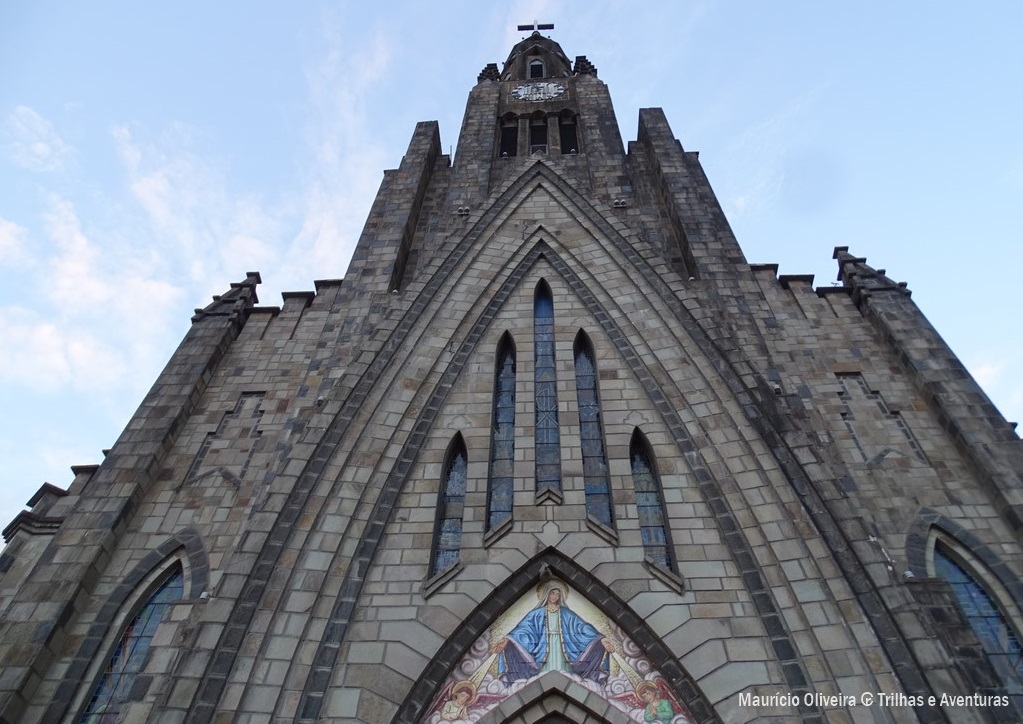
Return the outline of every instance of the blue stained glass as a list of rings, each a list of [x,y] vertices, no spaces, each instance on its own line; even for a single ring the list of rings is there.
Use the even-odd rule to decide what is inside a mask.
[[[536,469],[536,478],[538,491],[553,488],[560,489],[560,465],[538,465]]]
[[[439,571],[445,569],[456,562],[458,558],[458,550],[438,550],[435,560],[435,568]]]
[[[557,413],[557,399],[555,386],[551,383],[540,383],[537,389],[537,396],[536,403],[538,415],[543,418],[544,423],[556,429],[558,420]]]
[[[642,540],[648,557],[669,570],[675,570],[670,550],[670,540],[667,528],[660,483],[656,476],[645,439],[637,428],[633,436],[630,447],[631,467]]]
[[[592,457],[584,457],[583,466],[583,471],[586,490],[594,489],[607,491],[608,482],[608,467],[605,461],[596,458]]]
[[[576,377],[595,377],[595,367],[588,354],[577,355],[576,360]]]
[[[461,541],[467,473],[467,457],[464,442],[458,434],[451,450],[439,501],[439,507],[432,567],[432,575],[440,572],[457,560]]]
[[[114,721],[128,701],[130,692],[138,674],[144,669],[147,654],[157,627],[166,614],[171,603],[183,597],[184,580],[182,571],[179,565],[147,601],[125,630],[111,657],[79,722],[92,724],[101,722]]]
[[[638,507],[637,512],[641,527],[661,527],[662,521],[661,513],[659,508],[642,507]]]
[[[560,450],[554,335],[554,311],[552,294],[546,282],[542,281],[537,286],[534,302],[534,369],[536,485],[537,492],[550,488],[561,492]]]
[[[495,528],[511,516],[513,496],[515,407],[515,381],[516,369],[514,347],[507,332],[498,345],[492,427],[490,476],[488,492],[488,529]]]
[[[499,461],[511,461],[514,457],[514,448],[513,425],[509,424],[495,426],[492,434],[494,438],[492,443],[491,458],[493,464]]]
[[[1006,684],[1017,691],[1023,684],[1023,647],[1018,636],[985,588],[943,550],[943,546],[939,542],[934,549],[934,563],[937,576],[945,578],[951,586],[959,604],[995,669]]]
[[[545,282],[541,281],[538,286],[534,306],[534,314],[536,318],[553,319],[553,301],[551,293]]]
[[[552,419],[554,415],[547,414],[541,416],[538,422],[543,425],[536,435],[536,441],[539,446],[538,459],[542,459],[546,455],[550,455],[550,460],[560,461],[560,448],[559,450],[560,436],[559,431]]]
[[[660,511],[660,497],[656,490],[647,489],[643,490],[637,488],[636,493],[636,497],[637,507],[644,508],[652,508]],[[648,470],[644,473],[639,473],[641,477],[651,476]],[[634,483],[637,476],[635,468],[633,469]]]
[[[662,546],[647,545],[645,548],[645,552],[646,556],[658,564],[665,568],[670,568],[670,559],[667,552],[667,548]]]
[[[510,497],[510,486],[499,485],[497,484],[505,479],[509,479],[513,476],[514,466],[513,462],[510,458],[494,460],[491,470],[492,481],[491,492],[491,497],[503,494]]]
[[[665,534],[663,526],[643,526],[641,529],[642,539],[645,545],[649,546],[662,547],[665,545]]]
[[[610,503],[611,503],[610,496],[606,494],[588,494],[586,498],[588,513],[601,523],[609,527],[612,527],[612,522]]]
[[[556,373],[553,367],[537,367],[535,373],[534,381],[538,386],[536,391],[538,403],[541,399],[545,401],[548,409],[557,409],[556,400]],[[552,399],[554,404],[549,404]]]
[[[580,332],[576,339],[574,360],[577,397],[579,411],[584,483],[588,514],[608,526],[613,526],[612,506],[608,466],[603,440],[592,346],[584,333]]]
[[[536,455],[537,465],[544,465],[555,466],[559,464],[560,458],[559,452],[555,446],[551,445],[545,445],[538,449]]]
[[[512,511],[512,497],[511,490],[505,491],[496,491],[492,497],[491,502],[491,512],[504,513]]]

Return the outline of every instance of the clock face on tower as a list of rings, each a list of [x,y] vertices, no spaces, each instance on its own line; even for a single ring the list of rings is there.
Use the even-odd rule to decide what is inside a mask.
[[[525,101],[543,101],[555,98],[565,92],[566,88],[562,84],[551,82],[542,82],[525,85],[519,85],[512,89],[512,93],[518,100]]]

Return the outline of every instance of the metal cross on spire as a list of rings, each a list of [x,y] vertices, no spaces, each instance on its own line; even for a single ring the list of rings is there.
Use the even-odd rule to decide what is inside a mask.
[[[532,24],[518,25],[518,30],[521,31],[531,31],[530,30],[538,32],[541,30],[551,30],[555,27],[553,23],[545,24],[539,24],[535,19]]]

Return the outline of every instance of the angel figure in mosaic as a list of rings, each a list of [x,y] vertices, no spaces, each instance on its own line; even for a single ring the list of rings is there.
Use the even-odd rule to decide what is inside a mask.
[[[471,681],[460,681],[451,686],[451,697],[445,704],[441,713],[441,718],[445,721],[459,721],[469,718],[468,710],[477,697],[477,688]]]
[[[493,645],[493,651],[498,654],[498,673],[505,682],[510,682],[529,678],[548,671],[567,671],[601,684],[607,679],[611,652],[615,650],[615,643],[595,627],[565,605],[565,593],[562,585],[552,581],[539,590],[539,603],[520,620],[518,624]]]
[[[679,714],[685,715],[683,720],[687,722],[691,721],[688,713],[685,708],[678,704],[664,679],[658,678],[653,680],[649,679],[639,680],[634,670],[628,672],[629,676],[635,683],[633,691],[613,698],[623,703],[633,712],[632,717],[645,722],[674,722]]]
[[[644,721],[649,722],[671,722],[676,712],[670,700],[664,693],[660,691],[658,685],[650,681],[643,681],[638,684],[635,690],[638,697],[644,704]]]
[[[505,697],[485,693],[480,690],[480,680],[487,674],[484,667],[474,673],[470,678],[450,681],[436,698],[424,721],[449,722],[465,722],[474,720],[473,711],[480,709],[486,710]]]

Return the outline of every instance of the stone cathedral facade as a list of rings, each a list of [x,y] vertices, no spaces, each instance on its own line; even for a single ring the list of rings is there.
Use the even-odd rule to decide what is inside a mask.
[[[514,46],[503,68],[488,64],[470,93],[454,159],[442,153],[436,122],[419,123],[399,168],[387,170],[346,277],[315,281],[315,291],[284,293],[281,306],[259,306],[254,271],[195,314],[190,330],[102,464],[76,467],[68,489],[45,484],[7,529],[0,561],[0,718],[5,722],[676,722],[1023,722],[1023,450],[1019,439],[913,302],[908,289],[842,246],[834,251],[841,285],[813,289],[812,279],[745,260],[694,152],[684,150],[659,108],[640,110],[637,139],[624,146],[608,90],[585,55],[570,61],[558,44],[536,31]]]

